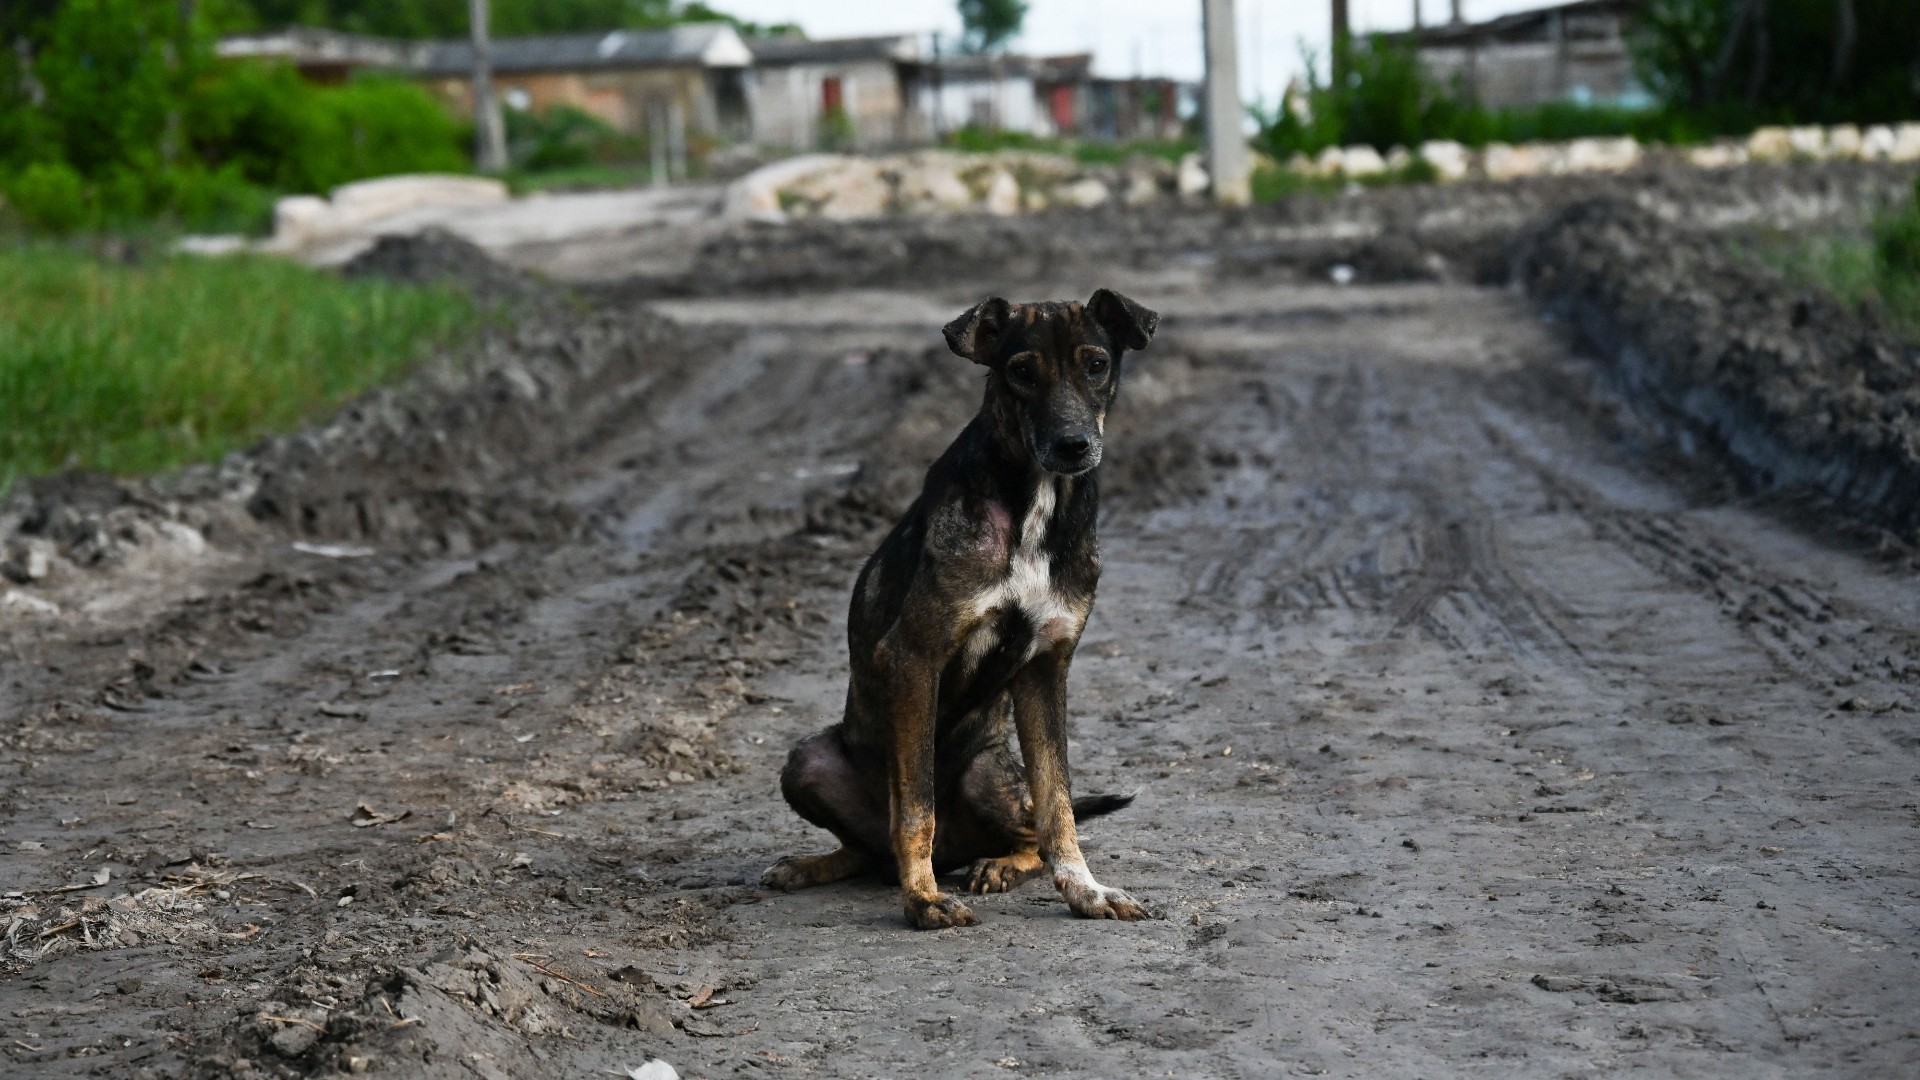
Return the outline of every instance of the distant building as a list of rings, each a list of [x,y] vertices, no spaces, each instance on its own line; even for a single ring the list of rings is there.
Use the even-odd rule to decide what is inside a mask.
[[[232,35],[219,40],[215,53],[224,58],[272,60],[289,64],[305,79],[325,86],[343,83],[355,73],[368,70],[406,70],[413,64],[413,44],[405,42],[305,27],[294,27],[278,31]]]
[[[1391,40],[1413,43],[1427,72],[1441,84],[1490,108],[1524,107],[1554,102],[1640,106],[1651,104],[1650,97],[1635,79],[1625,35],[1641,6],[1638,0],[1577,0],[1476,23],[1455,22],[1389,35]]]
[[[678,126],[732,140],[749,139],[753,128],[746,86],[754,57],[737,31],[725,23],[699,23],[657,31],[631,31],[505,38],[492,42],[492,69],[501,97],[514,107],[538,112],[562,104],[593,113],[620,131],[637,133],[660,121],[660,110],[678,111]],[[453,107],[470,113],[474,53],[470,41],[423,42],[417,49],[411,71]]]
[[[787,149],[882,149],[931,143],[961,128],[1102,139],[1168,138],[1178,135],[1197,107],[1196,87],[1161,79],[1110,79],[1093,75],[1091,55],[1036,57],[1009,54],[933,56],[916,34],[811,41],[794,35],[744,39],[727,23],[703,23],[669,29],[501,38],[491,44],[495,86],[509,107],[538,112],[560,105],[579,108],[632,135],[667,129]],[[336,84],[361,71],[384,71],[419,80],[459,113],[470,113],[473,51],[470,41],[397,41],[307,28],[227,37],[218,44],[219,56],[284,61],[313,82]]]
[[[921,60],[920,40],[912,34],[813,41],[796,35],[750,39],[748,45],[755,61],[750,90],[753,141],[762,145],[795,149],[835,146],[864,149],[894,146],[914,141],[916,133],[909,117],[915,67]]]

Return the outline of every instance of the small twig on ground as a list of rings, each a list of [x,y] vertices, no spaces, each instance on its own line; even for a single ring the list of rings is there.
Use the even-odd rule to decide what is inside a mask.
[[[514,958],[550,976],[577,987],[593,995],[602,997],[606,996],[603,992],[585,983],[537,962],[534,958],[543,954],[513,954]]]
[[[258,1016],[259,1020],[299,1025],[323,1033],[327,1030],[324,1025],[298,1017],[286,1017],[262,1013]]]

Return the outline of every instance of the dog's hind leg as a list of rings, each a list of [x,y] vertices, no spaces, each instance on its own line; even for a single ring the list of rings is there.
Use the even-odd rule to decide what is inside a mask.
[[[793,749],[780,779],[784,798],[802,818],[833,833],[842,843],[838,850],[822,855],[791,855],[780,860],[762,876],[763,886],[789,891],[830,883],[858,875],[874,862],[874,853],[887,851],[888,830],[884,792],[872,790],[849,760],[837,725],[804,739]]]
[[[1003,744],[976,757],[962,778],[961,791],[966,810],[976,823],[977,835],[993,838],[988,847],[973,858],[967,872],[968,890],[975,893],[1008,891],[1046,868],[1039,852],[1031,799],[1024,776],[1010,749]]]

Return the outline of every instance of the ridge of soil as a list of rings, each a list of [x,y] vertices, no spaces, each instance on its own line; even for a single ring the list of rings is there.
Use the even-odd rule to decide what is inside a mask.
[[[1680,228],[1630,204],[1606,198],[1575,205],[1538,226],[1520,247],[1515,270],[1522,286],[1605,362],[1625,397],[1660,418],[1681,447],[1717,449],[1756,490],[1816,493],[1846,512],[1909,536],[1920,535],[1920,349],[1904,343],[1871,318],[1815,288],[1790,284],[1781,274],[1731,254],[1723,238]]]

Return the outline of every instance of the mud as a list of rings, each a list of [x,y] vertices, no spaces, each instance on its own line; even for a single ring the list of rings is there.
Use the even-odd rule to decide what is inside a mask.
[[[915,934],[880,880],[776,896],[752,884],[774,857],[825,843],[779,802],[774,775],[791,741],[833,719],[844,688],[843,615],[852,575],[980,393],[974,368],[938,348],[937,326],[978,296],[964,244],[884,281],[859,262],[885,230],[826,235],[807,278],[710,281],[643,303],[647,282],[589,289],[494,332],[479,359],[261,453],[304,469],[270,490],[265,468],[201,491],[86,484],[38,495],[54,514],[239,512],[196,556],[153,561],[133,542],[103,571],[65,570],[16,592],[57,600],[59,613],[0,605],[1,1074],[24,1076],[572,1076],[617,1074],[659,1056],[688,1076],[1587,1075],[1905,1076],[1920,1063],[1914,777],[1920,770],[1920,597],[1911,571],[1827,540],[1647,429],[1604,365],[1580,354],[1517,293],[1452,277],[1328,286],[1284,259],[1246,280],[1173,250],[1105,264],[1115,240],[1069,216],[1033,235],[1055,252],[997,283],[1022,296],[1080,296],[1105,283],[1165,313],[1155,347],[1130,368],[1110,430],[1102,594],[1074,669],[1075,775],[1083,790],[1142,790],[1136,806],[1085,830],[1099,876],[1167,908],[1166,920],[1134,925],[1074,921],[1042,881],[974,903],[980,928]],[[256,516],[265,489],[290,509]]]
[[[1699,443],[1722,453],[1760,490],[1819,494],[1849,512],[1910,535],[1920,531],[1920,351],[1824,292],[1790,283],[1755,260],[1738,258],[1722,239],[1676,227],[1630,205],[1603,199],[1577,206],[1544,223],[1521,248],[1518,273],[1526,289],[1552,313],[1568,322],[1586,346],[1608,359],[1624,396],[1664,423],[1681,445]]]

